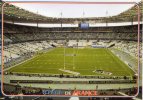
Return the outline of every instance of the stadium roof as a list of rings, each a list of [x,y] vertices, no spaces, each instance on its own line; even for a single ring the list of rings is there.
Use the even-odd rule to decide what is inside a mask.
[[[16,6],[32,12],[40,14],[44,16],[56,18],[86,18],[103,17],[115,16],[124,11],[134,6],[134,4],[106,4],[108,3],[101,4],[97,4],[94,2],[75,2],[71,1],[73,2],[58,2],[58,4],[54,2],[50,2],[53,4],[45,3],[14,3],[12,4]]]
[[[5,21],[20,22],[37,23],[37,22],[40,23],[61,23],[61,20],[63,24],[64,23],[68,24],[68,23],[72,24],[76,24],[81,22],[84,21],[91,23],[103,23],[110,22],[108,23],[112,22],[110,23],[119,22],[126,22],[137,21],[137,6],[135,5],[131,8],[117,15],[112,16],[98,17],[89,17],[73,18],[61,18],[51,17],[47,17],[43,15],[37,14],[29,11],[22,8],[20,8],[10,4],[5,4],[4,9],[4,15]],[[143,11],[143,8],[141,7],[143,3],[143,2],[139,2],[140,10],[141,10],[140,13]],[[108,14],[108,12],[104,12],[107,14]],[[84,15],[84,12],[83,13]]]

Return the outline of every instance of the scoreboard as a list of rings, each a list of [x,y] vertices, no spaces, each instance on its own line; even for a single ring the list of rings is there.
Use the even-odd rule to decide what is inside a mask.
[[[89,27],[89,23],[86,23],[84,22],[79,24],[80,29],[88,29]]]

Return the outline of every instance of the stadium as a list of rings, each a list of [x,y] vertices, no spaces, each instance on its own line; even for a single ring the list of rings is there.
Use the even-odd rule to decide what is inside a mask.
[[[143,8],[141,7],[142,3],[140,0],[137,4],[133,2],[125,4],[130,6],[129,8],[115,15],[108,15],[110,11],[106,9],[104,16],[100,17],[95,15],[89,16],[87,11],[82,10],[80,15],[81,17],[72,16],[64,17],[64,11],[58,12],[58,17],[52,17],[39,14],[41,11],[33,12],[18,6],[14,3],[6,2],[1,2],[3,19],[2,52],[2,90],[5,95],[29,95],[70,96],[74,95],[79,96],[133,96],[138,95],[139,89],[141,86],[141,77],[139,77],[143,74],[138,72],[141,70],[141,66],[142,54],[140,53],[142,49],[142,36],[141,32],[142,22],[142,14]],[[72,6],[79,4],[85,9],[85,5],[96,5],[98,3],[90,2],[51,2],[49,3],[41,4],[42,6],[46,5],[50,5],[50,3],[60,5],[64,4]],[[101,6],[106,5],[101,2],[97,5]],[[31,5],[38,5],[38,3],[31,3]],[[115,2],[112,4],[117,5]]]

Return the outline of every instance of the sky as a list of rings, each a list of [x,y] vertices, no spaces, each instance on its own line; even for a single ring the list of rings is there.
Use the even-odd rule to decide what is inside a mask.
[[[27,10],[31,12],[37,13],[41,15],[48,16],[46,17],[67,18],[78,18],[95,17],[99,17],[114,16],[119,14],[124,11],[125,11],[134,6],[133,4],[101,4],[56,4],[38,3],[39,4],[35,3],[13,3],[13,5],[14,5]],[[76,1],[89,2],[139,2],[142,0],[107,0],[109,1],[105,0],[41,0],[44,1],[73,1],[78,2]],[[19,0],[3,0],[6,1],[21,1]],[[37,0],[30,0],[31,1],[39,1]],[[29,0],[25,0],[25,1],[29,1]],[[62,16],[61,14],[62,12]]]

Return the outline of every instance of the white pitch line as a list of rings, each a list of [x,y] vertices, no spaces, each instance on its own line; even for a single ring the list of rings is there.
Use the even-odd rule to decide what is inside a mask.
[[[33,56],[33,57],[26,60],[13,66],[9,67],[3,70],[6,71],[10,69],[15,67],[16,66],[26,62],[38,56],[37,55]],[[49,52],[53,50],[53,49],[50,50],[46,52]],[[33,64],[34,64],[34,63],[33,62]]]
[[[60,69],[58,70],[65,72],[72,74],[79,75],[81,73],[68,70]]]
[[[126,61],[124,61],[118,57],[121,61],[125,63],[128,67],[129,68],[136,74],[138,73],[131,67],[126,63],[124,62]],[[115,55],[117,54],[111,50],[111,52]]]
[[[34,57],[33,57],[22,62],[15,65],[5,69],[3,70],[6,71],[10,69],[15,67],[16,66],[26,62],[36,57],[35,55]]]

